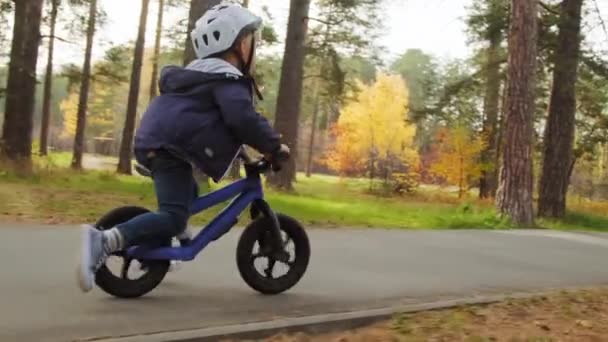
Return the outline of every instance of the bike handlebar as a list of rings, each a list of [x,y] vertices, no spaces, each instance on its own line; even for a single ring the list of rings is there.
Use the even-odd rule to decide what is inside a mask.
[[[281,164],[289,158],[289,155],[287,154],[280,153],[274,156],[272,160],[270,160],[266,157],[263,157],[258,160],[253,160],[246,152],[242,147],[238,155],[244,162],[246,167],[259,174],[261,174],[271,170],[274,172],[279,172],[283,166]]]

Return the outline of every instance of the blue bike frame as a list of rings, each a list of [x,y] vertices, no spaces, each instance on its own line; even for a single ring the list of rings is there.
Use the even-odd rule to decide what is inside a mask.
[[[264,200],[260,175],[248,175],[247,178],[235,182],[225,187],[194,200],[190,210],[192,216],[218,204],[234,198],[228,206],[195,236],[187,246],[154,248],[149,246],[136,246],[127,250],[127,257],[140,260],[178,260],[187,261],[191,260],[211,242],[217,239],[227,232],[237,223],[239,215],[252,203],[257,205],[256,209],[260,210],[265,214],[274,215]]]

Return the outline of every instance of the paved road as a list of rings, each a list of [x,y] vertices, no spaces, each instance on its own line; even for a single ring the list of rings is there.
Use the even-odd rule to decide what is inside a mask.
[[[608,236],[528,231],[517,232],[453,231],[310,230],[313,253],[309,271],[300,284],[289,293],[273,297],[264,297],[253,292],[239,279],[234,260],[234,251],[240,230],[235,230],[203,252],[195,262],[185,265],[179,272],[169,274],[164,284],[151,294],[139,300],[116,300],[97,290],[84,296],[75,288],[74,273],[78,232],[70,227],[12,226],[5,224],[0,230],[0,341],[60,341],[205,327],[286,317],[374,308],[400,303],[414,303],[468,295],[577,286],[608,284]]]

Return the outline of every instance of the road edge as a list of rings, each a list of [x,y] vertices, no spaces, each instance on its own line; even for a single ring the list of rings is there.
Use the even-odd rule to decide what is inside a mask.
[[[466,305],[490,304],[510,299],[523,299],[551,294],[559,290],[584,290],[585,288],[578,287],[569,289],[558,289],[546,291],[520,292],[505,294],[485,295],[394,306],[374,309],[278,319],[274,320],[186,330],[160,332],[138,335],[115,337],[101,337],[77,341],[118,342],[204,342],[224,340],[263,339],[277,334],[301,332],[315,334],[356,329],[391,318],[394,314],[403,313],[408,313],[451,308]]]

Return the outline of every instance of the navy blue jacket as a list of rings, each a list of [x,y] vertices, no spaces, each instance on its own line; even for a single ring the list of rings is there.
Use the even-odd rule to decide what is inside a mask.
[[[252,86],[250,79],[229,73],[206,73],[174,66],[169,66],[162,69],[159,85],[161,94],[152,101],[143,116],[135,137],[134,150],[166,149],[189,161],[215,181],[219,181],[227,171],[240,148],[244,143],[263,153],[274,154],[280,147],[280,139],[267,120],[254,110]]]

